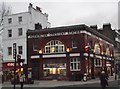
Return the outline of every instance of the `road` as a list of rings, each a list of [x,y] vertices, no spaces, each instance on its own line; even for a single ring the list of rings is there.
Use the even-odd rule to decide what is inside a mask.
[[[99,83],[98,82],[96,83],[82,84],[78,85],[80,84],[74,85],[68,85],[64,86],[50,87],[25,87],[22,89],[102,89]],[[107,89],[120,89],[119,84],[118,86],[118,81],[110,81],[109,84],[110,85],[105,88]],[[13,87],[4,87],[1,89],[13,89]],[[18,89],[20,89],[20,87],[15,88]]]
[[[101,87],[100,83],[92,83],[90,84],[77,85],[65,86],[64,85],[64,89],[71,89],[69,88],[73,89],[71,88],[79,89],[77,88],[86,89],[101,89]],[[110,85],[105,88],[107,89],[120,89],[120,86],[118,85],[118,81],[110,81],[109,84]],[[63,89],[63,86],[60,87]]]

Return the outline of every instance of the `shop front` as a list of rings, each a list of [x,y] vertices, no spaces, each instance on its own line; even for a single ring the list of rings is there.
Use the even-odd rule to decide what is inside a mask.
[[[43,69],[44,73],[43,71],[43,77],[47,78],[56,79],[61,78],[59,77],[64,78],[66,77],[66,63],[61,64],[63,63],[53,63],[51,64],[43,64]]]
[[[3,75],[4,81],[7,81],[12,79],[14,75],[14,62],[4,62],[3,64],[2,62],[3,68]]]

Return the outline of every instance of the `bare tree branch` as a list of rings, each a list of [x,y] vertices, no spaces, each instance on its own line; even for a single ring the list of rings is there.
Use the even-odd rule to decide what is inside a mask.
[[[2,26],[3,22],[3,17],[8,15],[11,14],[11,8],[7,6],[6,6],[4,2],[3,1],[1,6],[0,13],[0,26]]]

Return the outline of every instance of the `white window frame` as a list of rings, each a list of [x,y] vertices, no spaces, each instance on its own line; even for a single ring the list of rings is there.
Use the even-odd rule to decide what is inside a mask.
[[[70,71],[80,71],[81,69],[80,58],[78,57],[74,57],[76,58],[71,58],[70,61]],[[73,67],[72,69],[72,65],[73,63]]]
[[[101,67],[102,65],[102,60],[100,59],[95,59],[95,67]],[[97,61],[96,62],[96,60],[97,60]]]
[[[45,54],[50,53],[61,53],[65,52],[65,48],[64,44],[60,41],[56,40],[53,40],[49,42],[45,45],[44,49],[44,53],[47,53]],[[62,49],[61,50],[61,48],[62,48]]]
[[[77,48],[77,41],[76,40],[72,40],[72,48]]]

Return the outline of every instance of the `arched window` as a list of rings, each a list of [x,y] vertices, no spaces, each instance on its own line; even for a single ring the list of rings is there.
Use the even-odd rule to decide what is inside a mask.
[[[47,53],[60,53],[65,52],[65,47],[63,43],[57,40],[53,40],[49,42],[45,45],[44,52]]]

